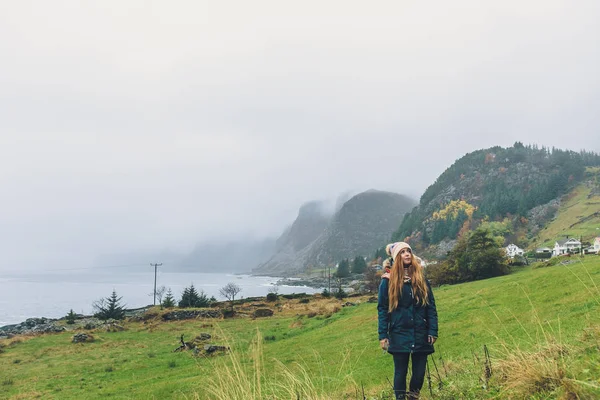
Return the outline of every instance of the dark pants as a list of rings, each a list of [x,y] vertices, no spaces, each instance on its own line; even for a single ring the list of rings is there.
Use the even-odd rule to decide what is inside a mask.
[[[406,394],[414,398],[418,398],[418,395],[423,385],[426,370],[427,360],[427,354],[423,353],[393,353],[394,367],[394,391],[397,399],[404,399]],[[412,359],[412,375],[410,381],[408,394],[406,391],[406,378],[408,370],[409,355]]]

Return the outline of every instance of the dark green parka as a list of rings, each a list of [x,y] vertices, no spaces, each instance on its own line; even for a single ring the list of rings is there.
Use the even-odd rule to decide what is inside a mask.
[[[412,353],[417,352],[430,354],[434,352],[433,345],[428,343],[428,336],[438,337],[438,320],[434,297],[429,282],[427,282],[428,292],[428,303],[425,307],[418,304],[414,298],[411,282],[404,284],[397,308],[389,314],[389,299],[388,295],[389,279],[382,279],[379,289],[378,302],[378,326],[379,340],[389,339],[388,353]]]

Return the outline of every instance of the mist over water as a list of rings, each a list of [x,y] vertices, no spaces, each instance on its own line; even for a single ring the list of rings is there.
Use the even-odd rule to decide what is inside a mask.
[[[122,303],[129,309],[153,304],[154,272],[94,271],[62,271],[55,272],[28,274],[19,273],[5,274],[0,278],[0,326],[19,323],[30,317],[62,318],[72,309],[77,313],[88,315],[93,313],[92,302],[111,295],[113,288],[122,299]],[[273,277],[204,273],[186,273],[158,272],[157,277],[157,287],[163,286],[171,288],[174,298],[178,301],[184,288],[193,283],[196,289],[204,291],[208,297],[213,296],[219,300],[224,300],[218,290],[228,283],[233,282],[242,288],[239,298],[265,296],[278,279]],[[302,293],[314,293],[321,290],[306,287],[288,286],[279,286],[279,294]]]

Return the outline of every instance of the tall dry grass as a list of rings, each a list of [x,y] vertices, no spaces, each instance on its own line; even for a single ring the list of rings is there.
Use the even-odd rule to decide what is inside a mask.
[[[272,360],[273,366],[266,373],[263,351],[263,336],[257,328],[256,335],[250,345],[248,353],[244,354],[238,350],[231,350],[226,357],[218,363],[214,380],[208,386],[206,395],[213,400],[260,400],[273,399],[332,400],[340,398],[340,394],[348,392],[348,388],[357,388],[356,383],[347,372],[353,369],[349,364],[349,358],[350,352],[346,352],[336,369],[326,368],[321,359],[315,354],[319,361],[320,373],[316,374],[310,371],[303,365],[298,363],[288,366],[276,359]],[[242,358],[247,358],[251,363],[244,363]],[[230,340],[228,346],[232,348]]]

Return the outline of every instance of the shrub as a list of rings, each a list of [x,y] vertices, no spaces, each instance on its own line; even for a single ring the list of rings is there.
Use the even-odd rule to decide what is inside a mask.
[[[309,303],[309,299],[307,298],[303,298],[299,300],[300,305],[301,304],[305,304]]]
[[[340,287],[334,294],[334,296],[338,299],[342,300],[343,298],[347,297],[347,293]]]
[[[266,297],[266,301],[271,302],[277,301],[278,297],[276,293],[268,293]]]
[[[332,295],[331,294],[326,288],[324,289],[323,290],[321,294],[323,297],[328,298]]]

